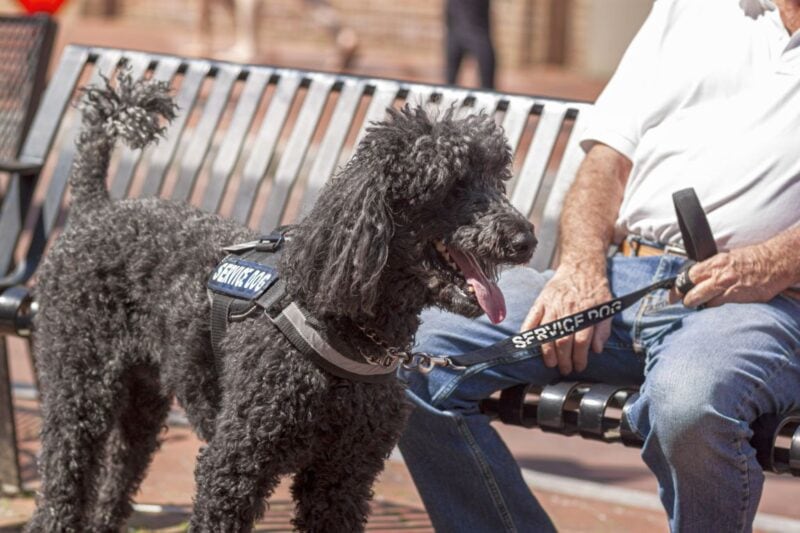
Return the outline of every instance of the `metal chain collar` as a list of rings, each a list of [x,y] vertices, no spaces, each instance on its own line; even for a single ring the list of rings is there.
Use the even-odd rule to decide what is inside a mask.
[[[467,367],[457,365],[447,356],[437,356],[423,352],[412,352],[408,349],[391,346],[385,341],[375,332],[359,326],[361,330],[367,338],[378,346],[384,353],[384,355],[378,356],[369,355],[362,353],[362,355],[369,364],[384,366],[390,366],[399,360],[403,368],[407,370],[417,371],[424,374],[428,374],[436,367],[450,368],[458,370],[463,370]]]

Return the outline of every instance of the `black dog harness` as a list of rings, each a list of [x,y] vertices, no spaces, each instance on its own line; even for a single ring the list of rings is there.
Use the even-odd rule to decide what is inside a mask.
[[[263,311],[273,324],[279,329],[295,348],[319,366],[337,376],[354,381],[374,383],[388,381],[394,378],[400,360],[384,358],[383,363],[360,362],[361,356],[347,358],[335,345],[345,348],[345,344],[328,333],[321,324],[289,297],[284,281],[280,277],[277,266],[283,246],[287,238],[284,230],[278,230],[258,240],[224,248],[228,254],[216,267],[207,284],[211,305],[211,340],[215,355],[218,359],[221,353],[220,346],[227,330],[228,323],[245,320]]]

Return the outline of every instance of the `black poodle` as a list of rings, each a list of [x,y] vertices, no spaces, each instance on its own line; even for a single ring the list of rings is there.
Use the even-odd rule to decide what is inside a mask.
[[[295,526],[304,532],[360,532],[366,523],[374,481],[400,435],[407,411],[402,384],[391,374],[383,383],[368,383],[335,376],[298,351],[263,312],[229,325],[216,356],[212,349],[207,281],[229,245],[256,239],[252,230],[187,205],[159,199],[110,201],[104,182],[116,137],[140,148],[161,134],[160,119],[172,119],[176,111],[163,83],[134,83],[123,73],[115,90],[107,86],[85,90],[77,157],[70,180],[72,200],[69,223],[42,265],[36,290],[40,310],[36,318],[36,356],[43,393],[42,484],[37,507],[27,532],[118,532],[131,512],[131,502],[156,448],[173,397],[177,397],[196,431],[208,444],[199,455],[196,471],[196,495],[189,530],[215,533],[249,531],[265,509],[265,500],[283,475],[294,474]],[[292,230],[278,267],[290,298],[344,345],[343,354],[362,364],[377,363],[392,353],[410,350],[422,307],[435,305],[473,317],[485,311],[495,322],[504,319],[505,305],[494,280],[501,265],[528,262],[535,246],[531,224],[506,200],[503,182],[510,177],[511,154],[500,128],[485,114],[458,119],[452,109],[435,119],[421,109],[404,108],[371,127],[347,166],[328,183],[310,214]]]

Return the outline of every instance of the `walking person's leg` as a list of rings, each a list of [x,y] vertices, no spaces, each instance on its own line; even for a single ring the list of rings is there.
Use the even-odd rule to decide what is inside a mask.
[[[458,2],[461,0],[447,0],[444,13],[445,23],[445,79],[448,84],[453,85],[457,83],[458,75],[463,58],[464,49],[461,45],[458,24],[459,10]]]
[[[469,4],[469,30],[464,32],[465,47],[469,53],[477,59],[481,87],[487,89],[493,89],[495,84],[496,58],[493,43],[491,37],[490,6],[490,0],[472,0]]]

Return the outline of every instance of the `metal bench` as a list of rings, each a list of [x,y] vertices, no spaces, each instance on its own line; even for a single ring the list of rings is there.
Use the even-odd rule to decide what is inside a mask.
[[[56,31],[56,23],[49,16],[0,16],[0,107],[0,171],[6,171],[8,165],[12,165],[18,154],[44,89],[48,65]]]
[[[45,15],[33,16],[0,16],[0,213],[20,211],[16,218],[24,218],[28,201],[19,197],[29,192],[17,190],[10,173],[24,173],[30,170],[27,165],[21,165],[17,159],[45,86],[46,75],[57,26],[53,19]],[[16,460],[16,441],[10,402],[10,392],[4,339],[0,338],[0,480],[12,490],[19,486],[19,472]],[[7,242],[17,234],[17,229],[0,222],[0,294],[16,280],[7,277],[9,261]],[[0,307],[6,304],[0,295]],[[6,214],[0,220],[11,220]]]
[[[20,209],[0,213],[0,222],[15,230],[16,238],[0,247],[0,261],[8,261],[15,246],[20,260],[13,265],[17,284],[0,289],[0,334],[29,336],[30,320],[36,308],[26,285],[63,218],[66,181],[74,153],[73,141],[79,124],[70,104],[77,87],[111,74],[124,58],[135,76],[150,76],[172,82],[181,112],[169,129],[165,140],[143,152],[121,148],[114,154],[109,180],[113,197],[159,196],[189,201],[201,208],[234,218],[264,232],[302,215],[315,199],[322,185],[350,154],[370,122],[383,118],[387,106],[422,103],[443,108],[450,105],[492,113],[503,126],[515,155],[515,178],[508,188],[513,204],[535,220],[541,240],[534,267],[546,268],[554,257],[559,209],[582,156],[573,130],[590,104],[398,81],[193,59],[114,49],[70,46],[65,49],[20,155],[20,160],[43,170],[14,176],[15,187],[29,192],[17,196]],[[36,185],[43,200],[32,211],[27,226],[19,215],[28,209]],[[537,411],[520,402],[526,426]],[[24,227],[30,228],[30,238],[18,240]],[[10,268],[2,263],[0,272]]]

